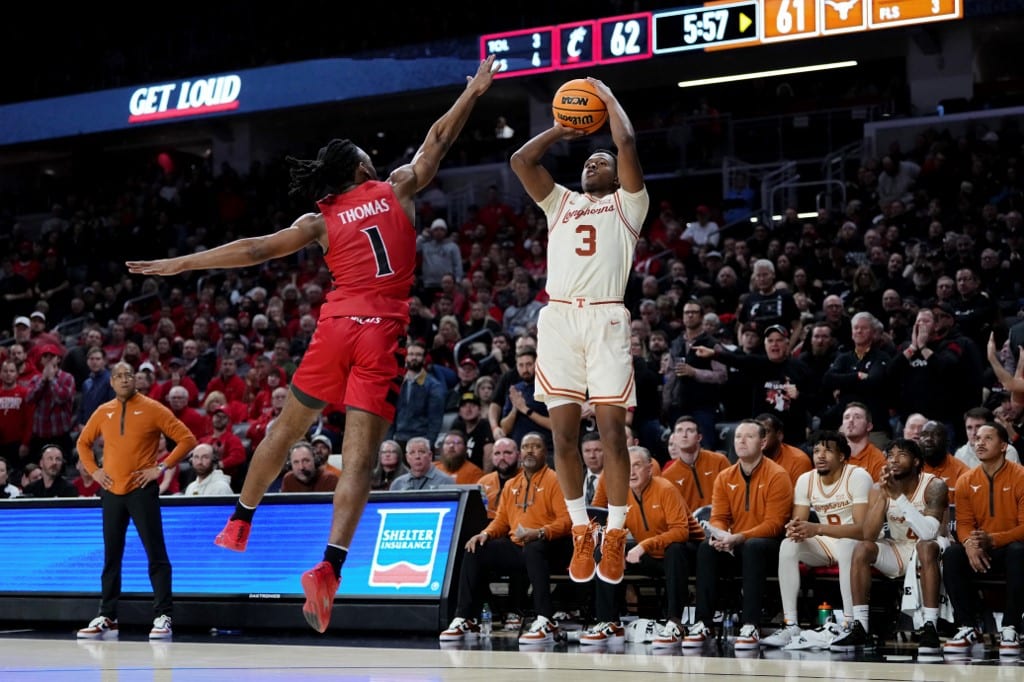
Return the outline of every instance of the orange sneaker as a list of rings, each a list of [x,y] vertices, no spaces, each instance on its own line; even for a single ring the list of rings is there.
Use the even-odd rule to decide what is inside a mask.
[[[214,544],[223,548],[238,552],[244,552],[246,548],[248,539],[251,531],[251,523],[241,520],[235,519],[229,521],[223,530],[216,536]]]
[[[598,527],[595,523],[591,522],[585,525],[576,525],[572,526],[573,555],[568,570],[569,577],[576,583],[586,583],[594,577],[596,570],[596,565],[594,557]]]
[[[340,583],[340,579],[335,577],[331,566],[327,561],[322,561],[313,568],[303,574],[301,578],[301,582],[306,598],[303,608],[303,615],[311,627],[321,633],[325,632],[330,620],[334,598]]]
[[[625,547],[627,533],[625,529],[605,529],[601,550],[602,559],[596,569],[597,577],[606,583],[617,584],[622,581],[625,568]]]

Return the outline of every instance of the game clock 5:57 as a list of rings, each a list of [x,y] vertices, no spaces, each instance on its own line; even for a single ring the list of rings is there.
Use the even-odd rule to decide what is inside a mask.
[[[677,11],[661,12],[653,14],[654,53],[659,54],[698,49],[744,42],[756,42],[758,9],[755,0],[746,0],[738,3],[694,8]]]

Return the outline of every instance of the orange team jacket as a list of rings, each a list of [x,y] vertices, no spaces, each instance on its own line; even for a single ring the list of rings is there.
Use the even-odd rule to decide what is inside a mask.
[[[677,487],[666,479],[661,477],[652,477],[646,489],[638,496],[632,489],[629,494],[635,503],[628,506],[625,526],[633,537],[652,558],[663,558],[666,547],[672,543],[681,543],[691,539],[696,541],[703,540],[703,532],[697,521],[692,515]]]
[[[956,509],[957,535],[962,544],[969,536],[971,532],[980,529],[990,534],[995,549],[1013,542],[1024,541],[1024,466],[1007,461],[1003,467],[990,479],[980,465],[971,469],[960,478],[957,484],[960,494]]]
[[[739,462],[726,469],[716,478],[712,498],[710,525],[732,533],[742,533],[749,538],[754,537],[768,538],[781,536],[791,513],[794,496],[794,488],[787,471],[772,460],[764,456],[751,474],[749,481],[744,478]]]
[[[870,443],[856,456],[851,456],[849,460],[850,463],[861,467],[868,471],[874,481],[878,483],[882,470],[886,463],[885,456],[881,450],[871,443]]]
[[[782,443],[777,457],[772,460],[787,470],[794,487],[799,476],[813,469],[813,464],[810,457],[802,450],[794,446]]]
[[[663,471],[663,476],[678,488],[691,512],[711,503],[714,482],[720,473],[730,466],[728,459],[724,454],[704,449],[700,449],[692,466],[680,460],[673,460],[668,463]]]
[[[98,468],[91,446],[100,435],[103,439],[103,469],[114,481],[110,492],[123,495],[138,487],[132,481],[133,472],[157,466],[157,451],[161,433],[176,443],[174,450],[162,461],[169,469],[180,461],[195,447],[197,440],[185,424],[174,416],[168,407],[137,392],[124,403],[116,398],[101,405],[95,410],[82,430],[77,443],[78,453],[87,471],[92,475]]]
[[[493,539],[506,534],[515,544],[523,545],[522,541],[515,537],[515,531],[520,526],[535,529],[544,528],[548,539],[554,539],[570,535],[571,521],[555,472],[545,465],[531,476],[522,471],[505,483],[495,517],[484,530]]]
[[[604,477],[602,474],[598,479],[595,489],[593,500],[590,506],[606,508],[608,506],[607,491],[604,482]],[[651,462],[652,466],[652,477],[658,477],[662,475],[662,470],[659,463],[652,458]]]
[[[943,462],[938,467],[932,467],[926,463],[923,468],[924,473],[930,473],[941,479],[948,486],[948,500],[951,505],[955,503],[955,491],[957,482],[962,475],[970,471],[970,468],[960,460],[947,453]]]
[[[487,506],[487,515],[489,519],[495,518],[499,504],[501,495],[503,491],[498,472],[495,470],[480,477],[477,483],[483,490],[483,494],[485,498]]]
[[[483,475],[483,470],[468,460],[465,460],[461,467],[455,471],[449,471],[441,461],[435,462],[435,467],[443,473],[454,478],[456,484],[463,485],[469,485],[476,484]]]

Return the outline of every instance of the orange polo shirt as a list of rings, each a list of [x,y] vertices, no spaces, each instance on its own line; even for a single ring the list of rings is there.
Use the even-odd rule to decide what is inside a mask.
[[[886,463],[885,456],[882,451],[870,442],[858,455],[849,457],[849,463],[859,466],[867,470],[875,482],[879,481],[882,470]]]
[[[748,537],[781,537],[786,523],[789,519],[794,499],[794,488],[787,471],[772,460],[763,457],[747,479],[744,475],[739,462],[726,469],[716,478],[712,498],[711,525],[732,533],[742,533]]]
[[[1003,467],[990,478],[980,465],[970,470],[960,478],[957,485],[960,490],[960,499],[956,506],[957,535],[962,544],[974,530],[983,530],[991,535],[994,549],[1014,542],[1024,541],[1024,467],[1017,463],[1006,461]]]
[[[714,483],[720,473],[730,466],[728,458],[724,454],[704,449],[700,449],[692,465],[688,464],[681,460],[672,460],[664,467],[663,476],[678,488],[691,512],[711,503]]]

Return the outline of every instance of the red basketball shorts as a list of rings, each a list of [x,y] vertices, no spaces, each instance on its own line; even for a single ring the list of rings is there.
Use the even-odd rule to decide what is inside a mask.
[[[385,318],[331,317],[319,320],[310,345],[292,379],[293,386],[313,398],[329,403],[339,403],[369,412],[393,422],[404,369],[404,360],[399,354],[399,343],[406,330],[406,324],[400,320]]]

